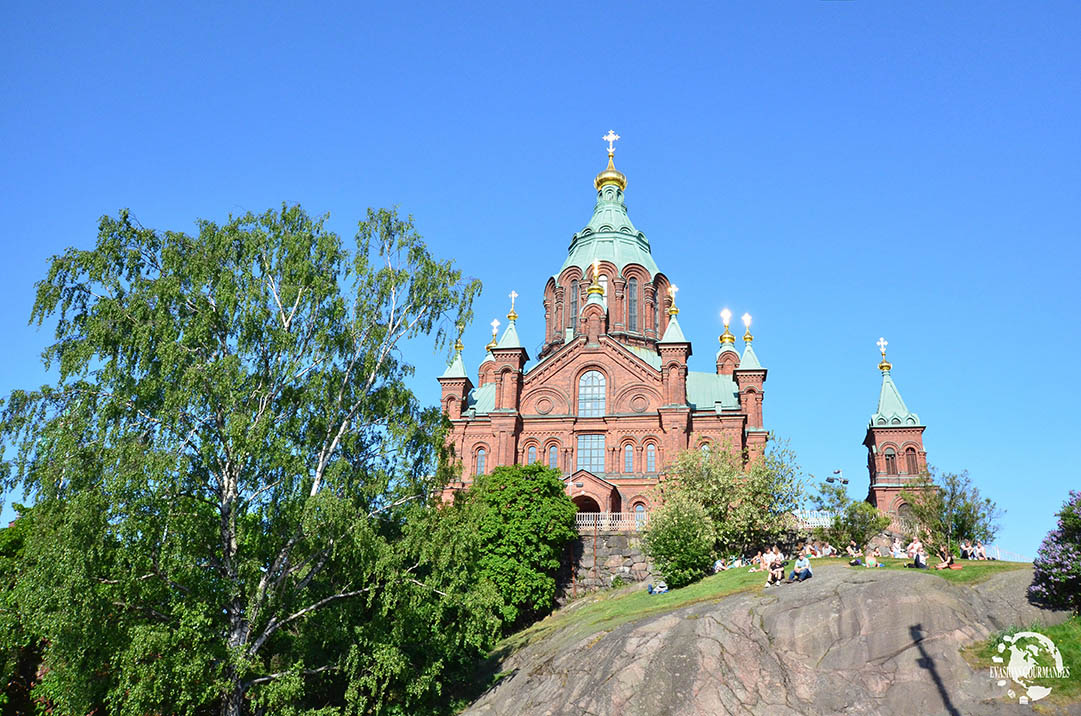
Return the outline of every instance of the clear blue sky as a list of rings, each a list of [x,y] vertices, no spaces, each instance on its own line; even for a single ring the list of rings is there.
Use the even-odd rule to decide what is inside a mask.
[[[712,370],[721,307],[755,315],[756,351],[767,369],[766,425],[791,440],[806,471],[820,476],[842,467],[855,497],[867,493],[863,435],[881,385],[875,341],[884,334],[902,396],[924,421],[930,462],[944,470],[968,469],[982,490],[1007,510],[999,544],[1032,556],[1069,489],[1079,487],[1079,287],[1081,207],[1081,4],[1077,3],[853,2],[712,3],[678,8],[656,3],[493,4],[396,4],[393,9],[347,3],[315,9],[294,4],[8,3],[0,36],[1,204],[4,230],[0,282],[5,349],[0,356],[0,394],[47,380],[37,357],[52,333],[27,327],[34,282],[45,274],[48,258],[70,245],[91,247],[98,217],[128,206],[147,227],[192,230],[194,220],[299,202],[349,236],[367,206],[401,205],[439,254],[454,257],[486,286],[465,336],[467,368],[475,372],[493,315],[503,320],[510,290],[521,293],[519,333],[530,348],[542,338],[541,290],[593,208],[592,178],[606,160],[601,135],[611,128],[621,134],[616,163],[628,176],[627,204],[662,270],[680,287],[681,325],[696,347],[691,369]],[[414,389],[434,404],[445,356],[419,350]]]

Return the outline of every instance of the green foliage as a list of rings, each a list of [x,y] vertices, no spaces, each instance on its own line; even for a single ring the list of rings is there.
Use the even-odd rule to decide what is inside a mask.
[[[33,528],[26,536],[25,558],[11,592],[21,627],[43,640],[43,675],[34,692],[59,713],[86,713],[103,707],[111,714],[243,712],[251,702],[273,713],[324,713],[330,707],[365,713],[420,712],[441,701],[442,673],[451,673],[488,646],[496,630],[498,596],[469,570],[476,542],[456,537],[452,515],[440,515],[428,504],[444,423],[438,408],[422,409],[404,383],[413,369],[400,358],[404,342],[428,336],[445,346],[444,328],[468,320],[479,285],[430,255],[410,221],[388,210],[369,210],[351,246],[295,205],[229,219],[224,225],[201,220],[196,235],[142,228],[127,211],[101,219],[96,247],[55,256],[37,292],[32,321],[56,320],[56,341],[43,353],[46,365],[60,376],[55,384],[11,394],[0,416],[0,444],[13,448],[4,465],[4,489],[21,489],[35,501]]]
[[[558,472],[538,463],[529,465],[499,466],[489,474],[479,476],[471,489],[458,497],[457,506],[466,512],[469,525],[480,540],[479,575],[493,584],[503,600],[502,617],[508,631],[546,613],[553,607],[560,557],[566,544],[577,536],[574,524],[576,507],[566,494]]]
[[[774,445],[759,459],[744,467],[742,454],[733,450],[685,451],[679,454],[667,477],[660,485],[660,496],[666,503],[674,494],[681,494],[703,506],[713,525],[716,537],[715,550],[721,554],[746,554],[773,543],[783,536],[788,528],[788,515],[801,505],[804,484],[793,454],[785,445]]]
[[[1081,613],[1081,492],[1071,491],[1067,500],[1058,514],[1057,527],[1049,532],[1042,543],[1034,563],[1034,580],[1028,591],[1030,598],[1040,603]]]
[[[994,539],[1002,512],[992,500],[982,497],[977,487],[973,485],[966,471],[958,474],[952,473],[930,474],[915,489],[902,492],[902,497],[909,507],[911,518],[924,532],[924,541],[934,549],[943,548],[953,553],[955,545],[966,539],[988,542]]]
[[[644,541],[645,552],[650,556],[669,587],[676,588],[689,584],[708,574],[712,566],[716,533],[713,522],[706,510],[701,504],[683,492],[671,492],[661,506],[652,513]]]
[[[865,501],[854,501],[850,499],[844,486],[822,482],[819,487],[819,494],[815,499],[819,509],[832,513],[833,519],[828,527],[815,529],[815,537],[828,541],[841,551],[852,540],[862,548],[869,543],[872,538],[887,528],[891,521],[889,517]]]

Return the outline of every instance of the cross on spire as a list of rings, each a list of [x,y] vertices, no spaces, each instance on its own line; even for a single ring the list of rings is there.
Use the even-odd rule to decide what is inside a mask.
[[[512,290],[509,295],[511,302],[511,306],[510,311],[507,315],[508,319],[513,322],[517,320],[518,316],[515,310],[515,300],[519,295],[516,291]]]
[[[889,342],[885,340],[884,337],[880,337],[876,344],[878,346],[883,357],[885,356],[886,348]]]
[[[602,141],[608,142],[608,151],[609,155],[614,154],[614,142],[620,139],[619,135],[615,134],[614,130],[610,130],[603,138],[602,136]]]

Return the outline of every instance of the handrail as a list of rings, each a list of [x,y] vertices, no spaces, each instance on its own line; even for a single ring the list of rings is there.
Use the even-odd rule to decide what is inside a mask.
[[[634,532],[644,530],[648,525],[649,513],[629,512],[580,512],[575,515],[575,523],[578,531],[621,531]]]

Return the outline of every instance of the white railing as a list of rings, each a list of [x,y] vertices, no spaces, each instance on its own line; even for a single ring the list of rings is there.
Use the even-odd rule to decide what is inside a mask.
[[[622,512],[617,513],[595,512],[578,512],[576,516],[576,527],[580,532],[595,531],[622,531],[631,532],[644,530],[648,524],[648,513]]]
[[[1027,562],[1031,563],[1033,560],[1018,553],[1001,549],[995,545],[985,545],[984,548],[988,557],[998,560],[1018,562]]]
[[[797,510],[793,513],[796,519],[797,527],[807,529],[826,527],[831,526],[834,515],[832,512],[825,511],[803,510]]]

